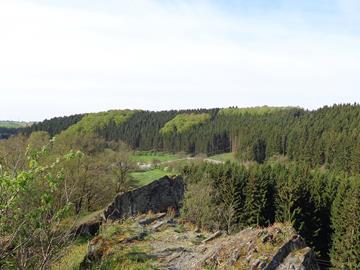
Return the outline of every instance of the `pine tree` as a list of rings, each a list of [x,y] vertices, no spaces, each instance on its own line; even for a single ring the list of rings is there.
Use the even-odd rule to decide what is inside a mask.
[[[247,225],[264,226],[268,225],[272,223],[274,219],[274,213],[272,205],[272,201],[271,182],[270,176],[267,169],[269,167],[260,167],[257,166],[253,167],[249,177],[246,188],[246,199],[244,211],[246,215],[246,221]]]
[[[300,197],[301,174],[299,175],[296,167],[292,166],[290,170],[283,166],[277,166],[277,171],[276,194],[275,200],[276,206],[276,220],[280,222],[287,222],[294,223],[301,210],[298,205],[298,201]]]
[[[334,202],[332,212],[332,224],[334,232],[333,239],[333,244],[331,252],[331,259],[334,269],[345,269],[354,270],[360,268],[360,177],[345,179],[340,185],[337,196]]]

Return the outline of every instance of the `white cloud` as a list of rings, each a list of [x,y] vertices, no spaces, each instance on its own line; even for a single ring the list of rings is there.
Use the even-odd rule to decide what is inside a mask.
[[[149,0],[129,0],[117,2],[113,12],[68,8],[26,3],[15,0],[2,0],[0,4],[0,93],[3,101],[0,110],[0,118],[25,119],[37,119],[71,113],[104,110],[112,108],[133,108],[156,109],[197,107],[273,105],[299,105],[313,108],[328,103],[360,100],[357,88],[360,81],[357,71],[360,67],[360,41],[356,35],[322,32],[317,27],[310,31],[300,17],[294,21],[286,16],[280,19],[270,15],[265,17],[226,14],[205,1],[192,4],[181,2],[168,6]]]

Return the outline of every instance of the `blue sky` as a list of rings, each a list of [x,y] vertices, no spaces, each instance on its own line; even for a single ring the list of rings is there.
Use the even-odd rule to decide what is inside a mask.
[[[274,106],[299,106],[312,109],[335,103],[359,102],[360,66],[360,1],[350,0],[330,0],[306,1],[292,0],[275,1],[255,0],[249,1],[181,0],[141,0],[101,1],[1,0],[0,6],[0,91],[2,102],[0,109],[0,119],[25,120],[39,120],[55,116],[112,109],[135,108],[155,110],[208,107],[273,105]]]

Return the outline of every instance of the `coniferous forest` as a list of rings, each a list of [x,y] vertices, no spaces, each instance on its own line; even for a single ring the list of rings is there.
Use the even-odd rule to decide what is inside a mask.
[[[271,107],[210,109],[153,112],[137,110],[115,110],[107,112],[60,117],[33,124],[32,126],[10,131],[18,134],[0,142],[0,153],[3,177],[18,179],[20,193],[26,198],[32,197],[32,205],[43,204],[41,213],[28,211],[33,215],[29,222],[35,227],[35,219],[60,214],[49,209],[56,209],[63,215],[77,215],[100,209],[108,203],[107,198],[114,196],[117,192],[129,190],[136,185],[129,175],[133,165],[128,156],[131,151],[151,151],[183,154],[192,157],[203,154],[208,156],[231,152],[234,157],[232,161],[220,164],[194,162],[179,165],[178,172],[183,175],[187,186],[181,216],[200,227],[211,230],[224,229],[230,234],[249,226],[267,226],[277,222],[291,223],[317,252],[319,263],[326,269],[360,269],[360,106],[356,104],[342,104],[311,111],[291,107],[275,108]],[[40,194],[36,197],[30,191],[34,186],[24,189],[22,180],[40,172],[36,169],[42,162],[41,172],[51,171],[46,179],[54,178],[53,169],[61,163],[63,167],[62,176],[66,181],[54,186],[51,180],[42,190],[51,187],[47,199]],[[26,220],[22,213],[15,213],[6,208],[5,202],[20,206],[25,202],[13,200],[11,194],[15,187],[11,186],[7,189],[4,181],[3,206],[2,229],[12,232],[20,220]],[[26,248],[36,254],[35,245],[27,244]],[[20,245],[22,240],[16,235],[13,240]],[[22,237],[29,237],[29,232],[23,231]],[[107,164],[119,164],[113,168]],[[19,260],[16,256],[7,260]],[[11,219],[17,215],[18,219]]]
[[[352,174],[360,173],[360,106],[356,104],[343,104],[323,108],[313,111],[308,111],[298,108],[280,108],[262,107],[246,109],[235,108],[153,112],[147,111],[130,111],[127,120],[119,123],[113,118],[104,119],[100,127],[95,127],[95,133],[107,141],[120,140],[137,150],[152,150],[172,152],[177,152],[181,151],[195,155],[200,153],[211,154],[235,151],[239,160],[245,161],[252,160],[261,163],[278,155],[286,156],[290,160],[302,162],[311,167],[324,166],[331,170],[342,171]],[[34,131],[47,131],[51,137],[58,134],[80,121],[85,115],[74,115],[74,116],[54,118],[33,125],[20,131],[22,133],[29,134]],[[209,115],[203,121],[192,123],[182,129],[161,129],[171,120],[179,120],[177,124],[181,126],[186,121],[186,117],[176,119],[175,116],[196,114]],[[82,126],[87,125],[85,120]]]

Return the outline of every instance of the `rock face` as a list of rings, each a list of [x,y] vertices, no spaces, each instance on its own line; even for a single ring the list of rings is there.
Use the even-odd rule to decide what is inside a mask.
[[[279,270],[285,270],[289,269],[296,270],[318,270],[319,268],[316,262],[316,258],[315,254],[312,249],[308,248],[303,238],[298,235],[294,235],[289,241],[279,248],[277,252],[273,257],[271,261],[265,269],[266,270],[278,269]]]
[[[151,211],[155,213],[165,212],[170,208],[177,210],[180,208],[182,199],[183,199],[185,186],[182,177],[171,178],[167,176],[165,176],[145,186],[128,192],[122,193],[116,196],[113,202],[104,212],[104,217],[108,220],[114,220],[134,215]]]
[[[218,270],[239,269],[294,270],[319,270],[316,260],[315,254],[311,248],[307,247],[304,241],[289,224],[278,223],[266,228],[248,228],[230,236],[220,232],[212,234],[206,231],[194,230],[194,226],[176,218],[162,214],[146,214],[115,222],[105,223],[102,232],[89,243],[88,252],[81,265],[82,269],[95,269],[97,265],[107,260],[111,260],[120,254],[125,258],[132,255],[133,249],[151,259],[153,269],[190,270],[214,269]],[[116,269],[128,269],[120,262]]]
[[[73,232],[75,236],[95,236],[98,232],[100,228],[102,221],[102,220],[98,219],[100,220],[95,220],[84,223],[79,225]]]
[[[169,269],[176,269],[180,270],[191,269],[199,270],[208,267],[219,270],[234,269],[253,269],[276,270],[319,270],[313,250],[307,247],[305,242],[289,225],[281,224],[274,224],[273,226],[262,229],[245,229],[237,234],[223,237],[212,241],[203,246],[196,247],[186,253],[182,253],[178,258],[172,260]]]
[[[308,247],[305,247],[305,248],[298,250],[295,252],[290,253],[284,260],[276,269],[281,270],[289,270],[287,269],[296,270],[318,270],[320,269],[316,262],[316,256],[313,250]]]
[[[151,258],[152,263],[156,269],[187,270],[215,269],[219,270],[236,269],[292,270],[319,270],[314,252],[289,224],[276,223],[267,228],[247,228],[232,236],[220,231],[213,234],[200,230],[180,219],[174,219],[174,215],[166,213],[169,208],[179,211],[184,194],[185,187],[183,179],[179,177],[171,178],[166,176],[138,189],[117,195],[112,203],[104,212],[103,218],[111,222],[104,222],[98,235],[89,243],[88,252],[81,264],[80,269],[93,269],[104,260],[112,260],[112,256],[122,256],[126,258],[132,255],[132,250],[137,250],[147,258]],[[100,223],[86,224],[78,228],[78,234],[92,234],[99,229]],[[122,269],[123,265],[119,264],[117,269]]]

